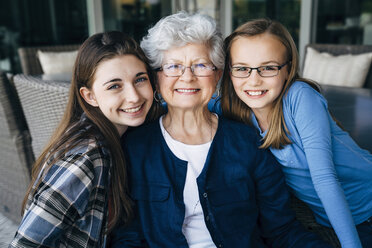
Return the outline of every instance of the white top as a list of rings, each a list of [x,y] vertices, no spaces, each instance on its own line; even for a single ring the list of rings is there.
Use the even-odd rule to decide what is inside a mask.
[[[173,139],[165,129],[162,123],[162,116],[159,121],[162,133],[168,146],[175,156],[180,159],[188,162],[186,178],[183,196],[185,207],[185,216],[182,228],[182,231],[187,241],[190,248],[203,248],[216,247],[205,224],[203,212],[200,202],[198,189],[196,181],[204,166],[205,162],[211,143],[211,141],[200,145],[188,145]]]

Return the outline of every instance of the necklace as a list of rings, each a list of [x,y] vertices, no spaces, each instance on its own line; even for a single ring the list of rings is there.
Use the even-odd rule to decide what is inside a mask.
[[[195,204],[194,208],[193,209],[192,215],[195,215],[195,212],[197,207],[200,202],[200,200],[199,198]]]

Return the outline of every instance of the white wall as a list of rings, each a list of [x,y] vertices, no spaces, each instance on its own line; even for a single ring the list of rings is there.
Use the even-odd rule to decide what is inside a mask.
[[[86,0],[87,4],[88,25],[89,35],[89,36],[104,31],[103,14],[102,4],[102,0]]]
[[[312,39],[312,28],[313,16],[317,16],[313,14],[314,0],[302,0],[301,3],[300,24],[299,44],[298,47],[300,58],[300,66],[302,70],[302,64],[305,52],[305,46],[310,43],[311,43]]]

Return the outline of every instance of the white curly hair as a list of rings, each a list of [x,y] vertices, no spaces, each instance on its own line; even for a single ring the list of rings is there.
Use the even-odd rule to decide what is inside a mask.
[[[140,44],[146,55],[149,59],[153,69],[161,67],[163,60],[163,52],[174,47],[181,47],[190,44],[205,44],[209,51],[209,58],[214,65],[219,69],[223,69],[224,63],[223,38],[214,19],[209,16],[198,13],[192,14],[183,11],[172,15],[167,16],[158,21],[155,26],[148,30],[148,34],[143,39]]]

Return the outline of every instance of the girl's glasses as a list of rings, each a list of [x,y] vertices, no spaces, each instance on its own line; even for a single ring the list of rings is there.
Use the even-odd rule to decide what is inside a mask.
[[[280,70],[286,65],[290,62],[288,61],[283,64],[278,66],[276,65],[270,65],[262,66],[254,68],[245,66],[235,66],[230,68],[231,74],[233,77],[240,78],[246,78],[250,76],[253,70],[257,70],[258,74],[262,77],[273,77],[278,75]]]

